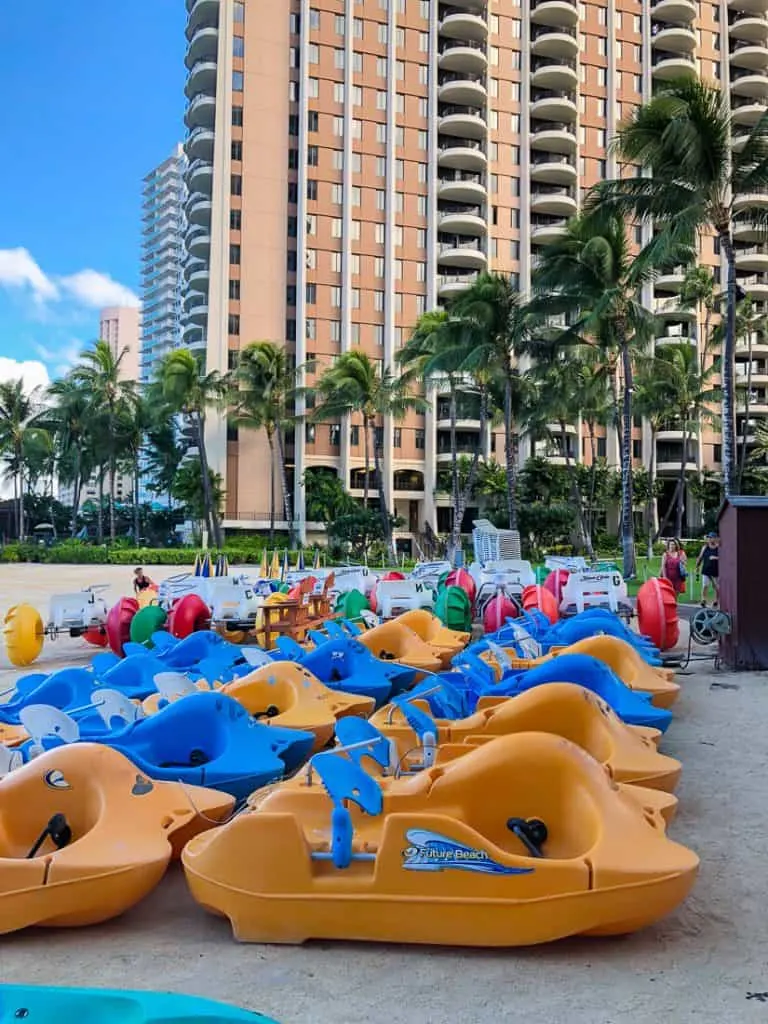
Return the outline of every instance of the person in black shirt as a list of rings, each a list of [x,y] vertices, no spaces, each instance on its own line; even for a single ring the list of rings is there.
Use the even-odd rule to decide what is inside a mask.
[[[154,582],[144,574],[143,568],[139,567],[134,570],[133,588],[135,593],[139,593],[151,587],[155,586]]]
[[[712,590],[714,598],[713,605],[717,607],[719,600],[719,539],[716,533],[710,532],[707,536],[706,542],[699,553],[696,563],[696,568],[700,571],[702,580],[702,597],[701,602],[702,606],[706,607],[708,591]]]

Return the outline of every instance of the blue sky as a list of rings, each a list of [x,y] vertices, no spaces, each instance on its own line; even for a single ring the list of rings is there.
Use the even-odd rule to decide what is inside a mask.
[[[142,177],[183,139],[185,0],[29,0],[19,3],[0,3],[0,224],[0,380],[19,375],[20,363],[26,378],[37,384],[64,371],[79,350],[98,335],[98,311],[103,305],[135,302],[139,284],[140,194]]]

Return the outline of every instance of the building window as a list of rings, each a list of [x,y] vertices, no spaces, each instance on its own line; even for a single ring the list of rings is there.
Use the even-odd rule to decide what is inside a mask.
[[[290,342],[295,342],[296,338],[296,319],[288,319],[286,322],[286,340]]]
[[[307,423],[305,426],[305,436],[307,444],[314,444],[315,440],[316,432],[316,428],[314,424]]]
[[[230,229],[237,231],[241,230],[242,224],[242,211],[239,209],[231,209],[230,214]]]
[[[642,440],[633,440],[632,444],[633,454],[633,458],[638,459],[642,458]]]
[[[417,450],[424,450],[425,446],[425,430],[421,429],[415,429],[415,446]]]
[[[288,154],[288,165],[289,169],[296,170],[298,169],[298,150],[294,149],[289,149]]]
[[[234,70],[232,76],[232,87],[234,92],[242,92],[244,85],[244,76],[242,71]]]
[[[315,340],[316,336],[316,320],[311,317],[307,317],[305,321],[305,336],[307,340]]]
[[[233,140],[231,144],[231,159],[234,161],[242,161],[242,141],[238,140]]]
[[[316,303],[316,287],[317,287],[315,283],[307,283],[306,288],[306,299],[307,303],[314,304]]]
[[[359,446],[359,426],[353,425],[350,429],[350,444],[353,448]]]
[[[286,304],[289,306],[296,306],[296,284],[289,284],[286,288]]]
[[[228,332],[230,336],[239,336],[240,332],[240,317],[236,314],[229,314],[228,321]]]
[[[236,58],[244,58],[244,38],[241,36],[234,36],[233,41],[233,56]]]
[[[600,437],[596,439],[596,450],[598,458],[607,458],[607,441],[605,437]]]
[[[289,117],[289,126],[288,130],[290,135],[296,137],[299,133],[299,118],[297,114],[290,114]]]
[[[298,227],[297,217],[293,216],[289,216],[287,224],[288,226],[288,233],[289,237],[297,238],[297,225]]]
[[[314,145],[309,145],[307,148],[307,164],[310,166],[317,166],[319,159],[319,148]]]
[[[338,448],[340,444],[340,424],[333,424],[329,426],[329,442],[332,447]]]
[[[240,285],[241,284],[240,279],[232,278],[229,282],[229,299],[235,301],[239,301],[241,296]]]
[[[311,64],[317,64],[319,61],[319,49],[318,45],[314,43],[310,43],[307,48],[308,56],[308,62]]]
[[[240,265],[241,260],[241,248],[239,244],[230,244],[229,251],[229,260],[230,264]]]
[[[245,5],[243,0],[235,0],[234,5],[234,22],[238,24],[243,23],[245,19]]]
[[[402,427],[395,427],[393,430],[393,448],[402,448]]]
[[[238,127],[243,127],[243,107],[238,105],[232,107],[232,125]]]
[[[316,132],[319,128],[319,113],[311,109],[308,113],[308,131]]]
[[[231,177],[231,195],[242,196],[242,175],[233,174]]]
[[[318,183],[316,179],[307,179],[307,199],[311,201],[317,200],[318,194]]]
[[[335,286],[331,288],[331,306],[338,309],[341,305],[341,288]]]

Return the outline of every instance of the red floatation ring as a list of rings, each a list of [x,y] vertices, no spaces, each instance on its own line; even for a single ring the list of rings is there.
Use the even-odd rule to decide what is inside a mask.
[[[662,651],[671,649],[678,643],[680,632],[677,599],[674,588],[668,580],[661,578],[651,578],[639,588],[636,603],[640,632],[649,638]]]
[[[173,604],[168,617],[168,629],[171,634],[178,639],[182,639],[199,630],[208,628],[210,621],[211,611],[204,601],[197,594],[187,594]]]
[[[522,592],[522,607],[525,612],[536,609],[542,612],[553,625],[559,621],[559,606],[555,594],[543,584],[527,585]]]
[[[134,598],[123,598],[111,608],[107,616],[105,627],[109,646],[113,653],[120,657],[124,656],[123,644],[129,640],[130,634],[130,625],[133,618],[139,609],[138,601]]]

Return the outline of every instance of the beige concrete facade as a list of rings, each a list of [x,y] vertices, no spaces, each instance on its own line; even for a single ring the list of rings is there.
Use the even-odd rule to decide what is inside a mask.
[[[140,309],[135,307],[109,307],[101,310],[99,320],[99,338],[107,342],[114,356],[121,357],[120,372],[123,379],[130,381],[139,381],[140,340]]]
[[[186,209],[195,258],[208,260],[183,302],[190,315],[184,341],[206,347],[208,369],[226,370],[239,347],[263,338],[286,344],[299,366],[314,358],[320,371],[340,353],[359,348],[389,367],[420,314],[452,298],[487,268],[515,275],[526,294],[542,246],[557,237],[591,185],[619,172],[608,146],[619,120],[651,95],[656,82],[690,72],[720,82],[733,93],[739,123],[750,124],[764,111],[768,92],[768,0],[736,0],[728,5],[676,0],[585,3],[563,0],[188,0],[187,156],[199,168]],[[384,486],[392,508],[405,520],[404,535],[417,541],[425,526],[447,529],[450,499],[436,491],[437,472],[449,463],[447,406],[438,386],[426,416],[411,414],[401,423],[384,423]],[[268,513],[269,463],[265,439],[210,424],[211,461],[226,480],[226,526],[252,529],[265,525]],[[303,472],[313,466],[333,468],[353,495],[362,495],[363,443],[361,423],[353,417],[349,422],[299,426],[288,452],[297,528],[306,532]],[[697,315],[679,308],[680,274],[669,274],[649,288],[645,300],[660,316],[659,340],[699,336]],[[739,230],[741,284],[763,303],[768,299],[768,259],[745,227]],[[768,344],[757,336],[752,347],[753,418],[768,412]],[[682,454],[683,434],[672,424],[656,439],[658,470],[672,479]],[[706,432],[691,444],[690,467],[719,468],[720,441]],[[470,404],[460,425],[459,449],[471,453],[479,444],[479,423]],[[633,455],[637,465],[650,462],[650,434],[639,421],[633,432]],[[591,447],[582,423],[569,428],[569,454],[589,460]],[[610,429],[598,438],[596,454],[618,464],[616,433]],[[564,462],[559,440],[536,444],[535,450]],[[719,273],[720,257],[705,238],[701,257]],[[746,376],[747,346],[739,350],[739,374]],[[503,462],[501,439],[491,438],[491,452]]]

